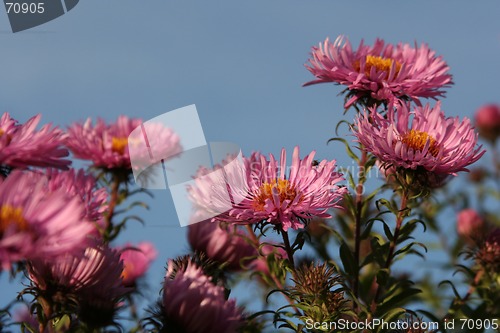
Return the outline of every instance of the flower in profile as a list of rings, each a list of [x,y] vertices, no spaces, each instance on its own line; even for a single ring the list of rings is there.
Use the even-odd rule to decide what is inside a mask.
[[[317,47],[313,47],[310,59],[306,67],[316,78],[304,85],[331,82],[347,86],[350,91],[349,95],[350,99],[346,104],[346,108],[353,104],[359,99],[365,98],[383,102],[391,101],[395,98],[410,98],[419,104],[419,98],[436,98],[445,94],[441,88],[452,85],[452,78],[448,71],[447,63],[424,43],[419,47],[400,43],[396,45],[388,44],[378,38],[372,46],[365,45],[362,40],[358,48],[355,52],[349,40],[343,36],[339,36],[333,44],[327,39]]]
[[[91,245],[83,251],[73,254],[64,254],[52,260],[40,259],[29,261],[29,272],[30,278],[38,290],[40,295],[54,303],[62,303],[57,305],[63,308],[69,306],[76,300],[76,310],[79,320],[88,324],[92,327],[102,327],[112,324],[114,315],[120,300],[129,290],[123,286],[121,277],[123,269],[123,263],[120,258],[120,253],[97,241],[93,241]]]
[[[226,264],[229,270],[238,270],[242,268],[242,260],[256,255],[256,250],[245,239],[245,233],[233,225],[228,225],[222,222],[211,222],[209,220],[189,225],[188,230],[188,240],[193,250],[205,253],[207,257],[219,263]]]
[[[201,268],[189,261],[184,267],[180,267],[175,268],[173,262],[169,261],[168,269],[164,284],[162,304],[163,312],[163,328],[160,332],[175,332],[196,333],[200,332],[209,333],[236,333],[242,322],[242,312],[236,305],[235,300],[226,300],[224,287],[213,283],[210,277],[206,276]]]
[[[500,272],[500,228],[494,228],[481,243],[479,241],[477,253],[475,255],[476,260],[482,265],[486,267],[490,271],[496,273]]]
[[[79,199],[70,196],[63,190],[47,192],[46,188],[48,183],[47,177],[41,174],[32,172],[14,171],[0,184],[0,268],[8,269],[12,263],[26,259],[53,258],[65,253],[72,252],[86,246],[87,236],[93,229],[93,225],[83,218],[84,214],[84,208]]]
[[[335,172],[336,162],[324,160],[318,163],[314,159],[314,151],[301,160],[299,156],[299,148],[295,147],[292,158],[292,165],[287,167],[286,152],[283,148],[279,162],[271,153],[268,159],[260,153],[255,153],[244,159],[242,164],[235,164],[237,171],[232,168],[225,168],[225,180],[221,182],[216,180],[197,183],[191,192],[194,202],[208,210],[221,212],[215,219],[231,223],[242,224],[253,224],[263,222],[271,223],[286,231],[290,228],[297,229],[304,227],[304,223],[315,217],[326,218],[332,217],[326,212],[332,208],[341,208],[340,202],[347,189],[337,185],[342,179],[342,174]],[[222,194],[227,193],[229,187],[231,200],[228,208],[228,201]]]
[[[135,246],[129,243],[125,244],[122,248],[119,249],[121,259],[123,262],[124,268],[122,274],[123,285],[130,287],[135,286],[138,279],[142,277],[147,271],[150,265],[156,258],[158,254],[153,244],[149,242],[142,242]]]
[[[484,153],[482,146],[476,147],[477,135],[466,117],[462,122],[457,118],[448,118],[442,113],[439,101],[433,108],[428,105],[422,107],[418,106],[411,111],[406,103],[396,103],[394,109],[391,105],[386,116],[380,115],[374,107],[368,112],[359,115],[355,121],[354,134],[367,151],[376,156],[384,168],[394,168],[396,173],[404,173],[405,178],[409,178],[413,181],[415,186],[435,187],[445,181],[448,176],[456,176],[457,172],[468,171],[467,166],[477,161]]]
[[[293,274],[292,280],[295,285],[287,289],[287,294],[304,308],[306,316],[318,322],[330,321],[336,319],[341,313],[347,302],[341,287],[342,278],[333,267],[328,267],[326,263],[320,264],[311,263],[308,265],[304,265],[297,269]]]
[[[135,143],[127,141],[130,133],[136,128],[142,125],[142,119],[132,118],[132,119],[123,115],[118,118],[116,122],[111,124],[106,124],[103,119],[98,119],[94,126],[90,118],[86,120],[83,124],[76,123],[68,128],[68,137],[66,144],[76,157],[82,159],[92,161],[93,166],[108,169],[120,169],[131,170],[131,164],[128,145]],[[181,151],[179,142],[179,138],[173,131],[158,124],[158,126],[148,126],[148,136],[161,143],[162,154],[171,156]],[[142,145],[142,142],[136,144]]]
[[[47,169],[46,174],[49,180],[46,189],[49,192],[64,190],[69,196],[79,198],[83,205],[84,209],[82,218],[96,223],[98,226],[103,227],[104,223],[103,218],[103,214],[107,207],[108,195],[105,188],[97,188],[96,178],[90,174],[88,174],[82,169],[77,170],[71,169],[67,171],[60,171],[52,169]]]
[[[26,168],[30,166],[41,167],[50,167],[66,169],[72,162],[64,158],[69,155],[68,151],[63,145],[63,141],[67,135],[61,130],[48,124],[43,126],[40,130],[35,130],[40,121],[41,115],[34,116],[25,123],[21,125],[8,114],[10,113],[4,113],[0,119],[0,165],[12,168]]]
[[[466,239],[473,239],[478,238],[484,233],[485,223],[482,217],[478,214],[476,210],[472,209],[464,209],[457,214],[457,233],[462,237]]]
[[[478,129],[480,136],[484,137],[484,138],[493,142],[500,136],[500,105],[494,104],[488,104],[481,107],[476,111],[475,116],[475,123]]]

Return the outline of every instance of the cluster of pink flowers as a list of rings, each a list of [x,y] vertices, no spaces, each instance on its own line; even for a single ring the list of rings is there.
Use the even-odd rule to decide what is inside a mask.
[[[133,300],[138,295],[141,279],[159,254],[150,242],[112,246],[125,223],[114,225],[118,205],[128,199],[131,168],[145,170],[154,156],[173,156],[182,151],[181,140],[174,132],[160,124],[147,125],[149,141],[142,137],[146,131],[142,120],[120,116],[115,123],[108,124],[102,119],[73,124],[65,131],[47,125],[36,131],[40,115],[21,125],[6,113],[0,118],[0,271],[20,267],[28,274],[38,327],[30,328],[50,331],[57,321],[67,316],[73,328],[91,331],[113,325],[121,307],[130,306],[132,316],[136,315]],[[369,220],[369,200],[357,192],[351,197],[334,160],[315,161],[315,150],[301,159],[298,145],[289,159],[284,148],[278,158],[256,152],[236,163],[229,159],[211,169],[201,168],[187,191],[195,209],[187,237],[193,253],[182,260],[169,260],[158,312],[151,319],[159,332],[212,333],[235,333],[245,324],[245,313],[229,295],[225,278],[242,271],[256,273],[267,286],[284,293],[295,312],[307,315],[304,297],[295,298],[286,288],[288,273],[295,270],[294,254],[304,246],[308,233],[313,241],[323,242],[316,250],[324,259],[329,256],[323,234],[329,227],[324,219],[332,217],[333,210],[348,208],[344,217],[355,220],[355,251],[343,238],[340,254],[345,274],[358,275],[350,281],[354,291],[349,297],[358,297],[360,273],[370,264],[368,255],[362,262],[362,242],[371,237],[371,224],[383,214]],[[364,167],[375,161],[389,180],[392,176],[403,189],[436,188],[480,159],[484,153],[470,120],[446,117],[439,103],[422,105],[420,98],[437,98],[444,95],[443,88],[452,84],[447,64],[426,45],[388,44],[378,38],[372,47],[361,42],[356,52],[345,37],[340,37],[332,44],[328,40],[313,49],[307,68],[317,78],[305,85],[328,82],[346,85],[348,93],[346,107],[356,104],[365,108],[357,113],[351,128],[366,161],[358,165]],[[499,268],[500,233],[497,227],[487,236],[484,218],[474,210],[462,210],[457,217],[457,233],[469,241],[479,235],[485,240],[477,250],[476,259],[489,267]],[[315,311],[336,312],[345,301],[343,293],[330,290],[342,277],[327,263],[307,266],[295,279],[297,290],[313,290],[313,300],[322,292],[330,308]],[[384,228],[389,242],[373,252],[389,249],[384,267],[379,261],[373,265],[390,272],[393,258],[411,248],[397,250],[411,236],[402,227],[410,191],[401,191],[401,210],[396,213],[397,225],[393,234]],[[489,105],[476,112],[476,123],[484,137],[494,142],[500,134],[500,107]],[[74,157],[91,161],[91,171],[69,169],[70,161],[65,159],[71,150]],[[261,240],[271,228],[283,237],[283,242]],[[378,294],[384,287],[377,276],[372,308],[377,309]],[[22,315],[22,319],[33,326],[33,316]],[[131,164],[130,155],[138,156],[138,164]],[[274,322],[285,322],[277,311]],[[297,238],[290,243],[290,234]]]
[[[124,296],[131,292],[137,281],[144,275],[157,254],[152,244],[145,241],[135,246],[128,244],[121,248],[112,249],[103,235],[104,219],[108,211],[110,197],[106,188],[101,186],[93,174],[80,169],[58,170],[53,168],[67,169],[72,162],[64,158],[70,153],[64,146],[72,147],[71,143],[80,142],[77,155],[93,159],[96,166],[108,168],[116,167],[130,170],[130,162],[126,154],[128,133],[142,121],[121,116],[117,123],[107,126],[101,120],[97,130],[89,134],[88,126],[76,124],[71,127],[68,134],[47,124],[37,131],[40,116],[33,117],[26,124],[19,124],[6,113],[0,118],[0,165],[2,172],[0,179],[0,271],[10,269],[18,263],[26,263],[29,277],[35,291],[35,301],[42,305],[36,315],[38,319],[43,318],[42,323],[52,319],[55,309],[73,310],[79,316],[75,320],[86,324],[89,329],[103,327],[113,324],[114,317]],[[101,143],[88,143],[89,135]],[[175,142],[170,146],[176,146],[179,142]]]

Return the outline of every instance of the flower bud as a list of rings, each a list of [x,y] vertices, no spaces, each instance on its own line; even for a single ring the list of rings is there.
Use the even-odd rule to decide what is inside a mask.
[[[476,111],[475,115],[475,119],[476,125],[479,131],[480,136],[490,141],[494,142],[499,135],[500,137],[500,105],[494,104],[488,104],[481,107]]]
[[[485,225],[484,221],[480,215],[473,209],[464,209],[458,213],[457,218],[457,232],[462,238],[469,239],[476,238],[482,234]]]

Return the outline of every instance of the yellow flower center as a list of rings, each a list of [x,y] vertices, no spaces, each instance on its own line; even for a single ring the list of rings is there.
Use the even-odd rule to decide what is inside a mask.
[[[128,139],[125,137],[113,137],[112,140],[112,151],[113,151],[122,155],[123,155],[128,144]]]
[[[427,133],[425,132],[415,130],[411,130],[403,136],[402,141],[405,144],[410,147],[415,151],[423,151],[423,150],[428,141],[429,142],[429,146],[428,153],[429,151],[433,157],[437,156],[439,152],[439,147],[435,139]]]
[[[16,208],[10,205],[2,205],[0,208],[0,236],[12,226],[16,227],[17,231],[25,232],[29,230],[29,225],[27,221],[23,217],[21,208]]]
[[[265,211],[264,207],[267,199],[273,200],[273,189],[276,189],[280,199],[280,202],[287,200],[293,201],[296,196],[296,192],[287,179],[279,179],[278,180],[274,180],[270,183],[265,183],[260,186],[259,193],[254,199],[253,206],[257,211]]]
[[[397,61],[393,59],[389,58],[385,58],[380,56],[367,55],[365,61],[365,74],[369,77],[371,70],[374,66],[377,72],[383,71],[386,72],[385,80],[387,79],[394,62],[395,62],[395,76],[397,76],[401,68],[401,64]],[[354,66],[358,72],[360,70],[360,63],[361,62],[357,61]]]
[[[4,130],[0,129],[0,137],[5,133]]]

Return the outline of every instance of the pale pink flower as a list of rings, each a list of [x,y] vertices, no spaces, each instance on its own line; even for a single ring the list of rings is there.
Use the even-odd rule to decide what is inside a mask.
[[[66,142],[66,144],[76,157],[82,159],[92,161],[94,166],[109,169],[131,169],[131,164],[128,144],[136,144],[140,147],[144,147],[144,142],[129,142],[129,136],[131,132],[142,124],[142,120],[136,118],[132,119],[122,115],[117,119],[116,123],[108,124],[102,119],[98,119],[94,126],[90,118],[82,124],[76,123],[69,127],[68,132],[69,136]],[[148,135],[158,143],[154,146],[160,146],[162,156],[172,156],[182,151],[179,141],[179,137],[170,129],[160,126],[148,126]],[[149,151],[145,150],[143,154],[147,155]]]
[[[235,299],[226,300],[224,287],[213,284],[211,278],[205,275],[201,268],[197,267],[194,263],[190,262],[173,276],[174,263],[169,260],[168,271],[164,282],[163,299],[162,303],[164,315],[167,321],[164,325],[164,331],[171,332],[197,333],[201,332],[208,333],[236,333],[242,321],[242,312],[236,305]]]
[[[500,105],[494,104],[488,104],[481,107],[476,111],[475,116],[475,123],[478,129],[480,135],[488,140],[495,141],[498,136],[500,136]]]
[[[29,275],[35,286],[43,293],[51,295],[57,292],[61,293],[60,300],[63,300],[65,295],[68,299],[75,298],[78,303],[78,318],[85,322],[89,322],[99,327],[111,324],[115,312],[120,300],[130,290],[123,286],[121,277],[123,269],[123,263],[120,258],[120,253],[97,241],[93,241],[85,250],[74,254],[64,254],[52,260],[41,259],[29,261]]]
[[[317,47],[313,47],[310,60],[306,67],[317,79],[304,84],[309,85],[319,83],[332,82],[346,86],[351,91],[350,95],[351,99],[346,104],[347,108],[360,98],[367,97],[379,101],[390,101],[396,98],[412,98],[418,105],[420,97],[429,98],[434,98],[445,95],[441,88],[452,85],[452,77],[448,72],[449,68],[441,56],[437,56],[425,43],[419,47],[400,43],[396,45],[388,44],[378,38],[372,46],[365,45],[363,39],[355,52],[350,42],[345,36],[340,36],[331,44],[328,38]]]
[[[340,202],[347,189],[338,186],[338,182],[343,180],[342,175],[335,171],[336,165],[336,160],[329,161],[325,160],[318,163],[314,161],[315,152],[314,151],[301,160],[299,156],[299,148],[295,147],[292,158],[292,165],[287,167],[286,152],[283,148],[279,162],[271,153],[268,160],[264,155],[256,153],[244,160],[245,166],[241,173],[227,172],[228,181],[234,201],[231,209],[217,218],[231,223],[244,224],[251,224],[266,221],[272,224],[278,225],[286,232],[289,228],[296,229],[304,227],[304,222],[315,217],[327,218],[332,216],[327,211],[332,208],[341,208]],[[216,184],[206,184],[216,192],[224,189]],[[207,198],[213,204],[216,194]]]
[[[123,247],[119,248],[120,256],[124,266],[122,274],[123,285],[128,286],[135,286],[137,280],[143,276],[148,270],[150,265],[157,257],[158,253],[153,244],[149,242],[141,242],[135,246],[129,243],[125,244]]]
[[[46,191],[48,181],[47,177],[38,173],[18,171],[13,171],[0,185],[0,267],[7,270],[13,263],[24,259],[53,258],[65,253],[71,252],[86,246],[87,236],[93,229],[93,225],[86,220],[82,219],[84,208],[79,199],[69,196],[63,189],[51,192]]]
[[[242,268],[242,260],[245,258],[255,256],[256,252],[255,248],[248,243],[245,239],[247,236],[243,231],[232,225],[227,225],[220,222],[211,222],[207,220],[198,223],[192,224],[188,226],[188,240],[193,250],[202,252],[206,254],[208,258],[220,263],[226,263],[228,269],[234,270],[238,270]]]
[[[468,117],[461,121],[457,118],[448,118],[442,113],[439,101],[433,108],[428,105],[421,107],[417,106],[411,111],[406,103],[397,103],[395,109],[391,106],[386,116],[380,115],[375,108],[358,116],[355,123],[354,134],[367,151],[376,156],[385,167],[391,167],[430,172],[443,177],[450,175],[455,175],[460,171],[468,171],[467,166],[475,162],[486,152],[481,150],[482,146],[476,147],[477,137]]]
[[[64,158],[70,154],[62,144],[66,136],[62,130],[49,124],[43,126],[40,130],[35,130],[41,118],[41,115],[34,116],[24,124],[20,124],[9,115],[9,113],[4,113],[0,119],[0,165],[15,168],[25,168],[30,166],[43,167],[53,167],[66,169],[72,162]]]
[[[472,209],[464,209],[457,214],[457,231],[459,235],[465,238],[473,238],[481,236],[484,230],[485,224],[483,218],[478,214],[476,210]]]

